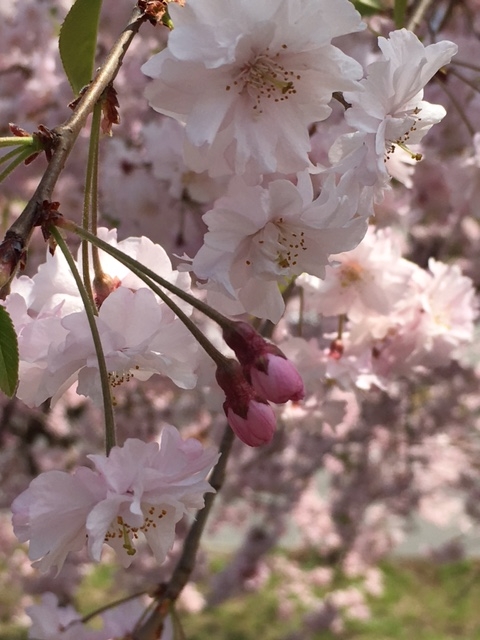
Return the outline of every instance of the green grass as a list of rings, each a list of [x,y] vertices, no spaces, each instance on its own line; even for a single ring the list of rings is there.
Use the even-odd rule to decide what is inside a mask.
[[[465,562],[435,566],[430,561],[413,561],[384,565],[385,581],[385,593],[381,598],[371,601],[372,616],[367,625],[352,625],[351,634],[345,638],[360,638],[364,640],[475,640],[480,639],[480,562]]]
[[[311,640],[480,640],[480,560],[441,565],[435,565],[425,560],[396,560],[384,563],[385,591],[381,597],[369,599],[372,615],[368,622],[348,621],[344,632],[337,636],[330,633],[316,633]],[[293,616],[292,620],[279,619],[274,588],[270,587],[261,592],[231,599],[212,611],[207,611],[194,615],[179,614],[187,640],[282,640],[291,632],[298,628],[299,616]],[[83,612],[94,608],[106,600],[105,591],[113,597],[121,595],[115,590],[115,577],[111,567],[101,566],[86,578],[78,593],[78,601]],[[0,640],[25,640],[27,636],[25,632],[15,627],[0,623]],[[0,594],[2,607],[8,594]],[[337,586],[345,586],[345,580],[340,580]],[[313,566],[310,558],[307,566]]]
[[[385,591],[381,598],[370,598],[371,619],[364,623],[348,621],[344,632],[338,636],[325,632],[313,635],[314,640],[480,640],[480,562],[466,562],[444,565],[435,565],[428,561],[402,561],[384,563]],[[183,621],[186,637],[190,640],[249,640],[281,640],[297,627],[298,620],[292,621],[279,620],[273,593],[263,592],[226,602],[220,608],[187,618]]]

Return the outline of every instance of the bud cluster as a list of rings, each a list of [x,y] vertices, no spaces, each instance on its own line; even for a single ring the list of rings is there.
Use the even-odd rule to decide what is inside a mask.
[[[234,432],[245,444],[254,447],[270,442],[275,432],[276,418],[269,401],[280,405],[290,400],[296,402],[302,400],[305,395],[303,382],[295,366],[286,357],[279,348],[265,340],[249,323],[239,321],[231,324],[223,330],[223,336],[228,346],[235,352],[238,362],[233,359],[228,359],[218,366],[216,373],[217,382],[227,396],[223,407],[229,423]]]

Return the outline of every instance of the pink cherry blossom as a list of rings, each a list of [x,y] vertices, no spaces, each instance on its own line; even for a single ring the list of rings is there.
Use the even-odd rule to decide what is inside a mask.
[[[93,559],[99,560],[104,542],[114,548],[123,566],[129,566],[136,551],[135,545],[140,533],[144,535],[158,563],[162,563],[174,543],[175,525],[185,514],[204,505],[204,493],[214,491],[205,479],[218,457],[216,450],[212,448],[205,450],[196,439],[183,440],[175,427],[165,426],[162,431],[160,442],[145,443],[137,439],[128,439],[122,447],[114,447],[108,457],[97,455],[89,455],[102,481],[107,485],[107,493],[104,499],[98,502],[88,515],[86,526],[88,534],[88,548]]]
[[[57,595],[47,592],[42,595],[41,603],[27,607],[26,611],[32,622],[29,632],[29,638],[33,638],[36,640],[104,640],[104,636],[100,632],[85,628],[81,621],[82,616],[71,606],[59,606]]]
[[[135,543],[142,532],[158,562],[163,562],[174,541],[176,523],[187,513],[204,505],[204,493],[214,491],[205,478],[218,458],[215,448],[204,449],[200,442],[191,438],[184,441],[175,427],[166,425],[162,431],[160,442],[146,443],[137,439],[128,439],[122,447],[113,447],[108,457],[101,455],[89,455],[96,470],[79,467],[73,475],[58,471],[48,471],[35,478],[27,489],[15,499],[12,505],[14,531],[21,543],[30,540],[29,556],[44,572],[54,565],[60,570],[69,552],[80,550],[87,541],[90,558],[99,561],[104,542],[113,547],[125,567],[130,564],[136,551]]]
[[[240,179],[232,179],[228,195],[217,200],[213,209],[204,215],[209,230],[204,239],[204,245],[193,259],[192,268],[199,278],[208,280],[210,285],[231,298],[238,300],[247,312],[278,322],[284,310],[284,302],[278,285],[288,283],[291,278],[304,272],[323,278],[330,254],[351,249],[359,243],[368,228],[366,218],[357,216],[358,189],[346,174],[337,185],[332,174],[327,178],[321,193],[315,200],[309,174],[301,173],[296,186],[288,180],[273,180],[266,189],[260,186],[249,187]]]
[[[402,296],[417,266],[401,257],[401,237],[389,229],[375,231],[374,227],[370,227],[363,241],[351,251],[332,256],[332,265],[326,267],[325,279],[321,280],[308,274],[303,275],[296,281],[314,296],[307,296],[306,305],[327,316],[345,314],[351,319],[362,321],[367,314],[376,313],[387,315]]]
[[[331,38],[363,29],[360,17],[349,1],[339,0],[333,5],[327,0],[306,3],[301,0],[265,0],[256,3],[249,0],[226,3],[222,0],[191,0],[183,7],[173,5],[169,8],[175,27],[170,35],[167,49],[151,58],[142,68],[145,74],[155,79],[145,93],[153,109],[186,123],[186,162],[197,172],[208,170],[211,175],[255,173],[294,172],[311,166],[307,155],[310,149],[308,125],[326,119],[331,111],[329,104],[333,92],[354,89],[362,73],[359,64],[331,44]]]
[[[78,381],[77,392],[90,398],[99,405],[102,400],[98,364],[90,328],[72,274],[60,251],[50,256],[31,279],[21,277],[6,301],[6,308],[12,310],[12,316],[18,335],[20,359],[20,378],[17,396],[30,406],[38,406],[49,398],[55,403],[70,386]],[[167,376],[182,388],[194,388],[196,380],[197,343],[182,323],[173,313],[136,275],[106,253],[100,251],[100,258],[104,272],[116,283],[100,307],[97,322],[112,389],[134,377],[145,381],[156,373]],[[189,291],[190,275],[172,269],[171,262],[163,248],[144,237],[131,237],[117,243],[116,231],[108,232],[103,228],[98,231],[100,237],[146,265],[183,290]],[[187,314],[191,314],[191,306],[178,301]]]
[[[14,532],[21,543],[30,540],[29,557],[41,571],[46,571],[51,567],[56,567],[59,572],[69,551],[79,551],[85,544],[87,535],[86,524],[88,514],[106,493],[106,485],[102,478],[86,467],[81,467],[72,475],[54,470],[43,473],[33,480],[28,488],[15,499],[12,505]]]

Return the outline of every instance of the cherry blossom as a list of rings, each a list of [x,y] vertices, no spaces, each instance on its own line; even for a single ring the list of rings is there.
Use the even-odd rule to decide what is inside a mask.
[[[231,173],[291,173],[311,166],[307,155],[310,149],[308,125],[327,118],[331,110],[328,105],[334,92],[354,89],[362,73],[360,65],[331,44],[332,38],[363,29],[360,17],[349,1],[339,0],[334,6],[327,0],[307,3],[302,0],[265,0],[261,3],[244,0],[227,4],[221,0],[191,0],[185,7],[171,6],[171,16],[175,27],[170,35],[167,48],[149,60],[142,68],[144,73],[155,79],[146,90],[146,95],[153,109],[186,123],[187,144],[185,150],[186,163],[197,172],[207,170],[213,176]]]
[[[154,122],[149,123],[143,130],[146,154],[152,163],[153,172],[156,177],[168,183],[168,191],[171,196],[181,200],[186,198],[196,203],[210,203],[223,194],[226,187],[226,178],[210,178],[206,172],[198,173],[189,169],[185,163],[183,152],[185,137],[185,127],[179,122],[170,118],[165,118],[160,123]]]
[[[175,524],[187,513],[204,505],[203,493],[214,491],[205,479],[218,457],[217,451],[213,448],[204,450],[200,442],[191,438],[184,441],[175,427],[165,426],[162,431],[160,442],[145,443],[137,439],[128,439],[123,447],[114,447],[109,456],[89,455],[97,471],[107,487],[106,495],[89,513],[86,524],[88,535],[88,546],[91,556],[99,561],[104,541],[114,548],[124,567],[129,566],[135,553],[135,543],[140,533],[143,533],[158,562],[163,562],[174,541]]]
[[[57,250],[54,256],[50,256],[31,279],[19,278],[6,302],[6,309],[11,310],[19,341],[21,379],[18,390],[18,397],[31,406],[38,406],[50,397],[54,404],[69,386],[78,381],[77,392],[90,398],[100,405],[102,401],[98,363],[89,325],[73,277],[65,260]],[[145,381],[155,374],[166,375],[182,388],[192,388],[196,385],[197,344],[183,324],[163,302],[136,276],[120,263],[104,252],[100,252],[100,259],[105,272],[113,286],[99,309],[97,321],[112,389],[134,377]],[[189,291],[190,275],[174,270],[165,251],[147,238],[128,238],[117,243],[115,230],[108,232],[101,228],[99,235],[131,257],[137,258],[178,287]],[[191,313],[190,305],[177,301],[187,314]]]
[[[81,615],[71,606],[59,607],[57,595],[47,592],[42,595],[41,603],[27,607],[26,611],[31,619],[32,624],[29,630],[29,638],[37,640],[103,640],[103,636],[97,631],[91,629],[87,629],[81,622]]]
[[[402,296],[417,266],[401,257],[401,238],[390,229],[374,231],[374,227],[370,227],[363,241],[353,250],[332,256],[332,265],[326,267],[325,280],[306,274],[301,275],[297,282],[309,292],[314,291],[317,295],[307,298],[307,305],[325,315],[334,315],[347,314],[351,320],[361,321],[369,314],[376,313],[387,315]]]
[[[457,51],[457,46],[448,40],[425,46],[412,32],[402,29],[390,33],[388,39],[379,36],[378,41],[383,57],[367,66],[367,77],[361,81],[359,89],[344,92],[344,98],[351,106],[345,112],[345,120],[354,129],[354,133],[344,134],[334,144],[330,153],[332,162],[343,162],[345,167],[355,167],[363,184],[375,184],[382,190],[388,182],[388,160],[397,148],[405,150],[417,159],[422,156],[410,150],[410,146],[420,142],[429,129],[436,123],[440,122],[447,112],[443,107],[423,100],[423,88],[440,68],[448,63]]]
[[[107,488],[102,478],[86,467],[79,467],[73,475],[54,470],[41,474],[32,481],[28,489],[19,495],[12,504],[14,532],[21,543],[30,540],[29,557],[41,571],[46,571],[53,565],[59,572],[69,551],[79,551],[85,544],[87,535],[86,522],[89,513],[103,496]]]
[[[15,499],[12,505],[14,531],[21,543],[30,540],[29,556],[44,572],[54,565],[60,570],[69,551],[79,551],[87,542],[90,558],[99,561],[104,542],[114,548],[123,566],[129,566],[136,552],[135,545],[139,535],[143,533],[157,561],[162,563],[173,544],[176,524],[184,515],[204,505],[204,493],[214,491],[205,478],[218,458],[215,448],[204,449],[200,442],[192,438],[183,440],[175,428],[168,425],[163,428],[159,442],[146,443],[130,437],[122,447],[113,447],[108,457],[101,455],[89,455],[95,470],[80,466],[73,475],[58,471],[48,471],[35,478],[27,489]]]
[[[209,229],[204,240],[204,245],[193,259],[192,268],[198,277],[213,282],[217,289],[240,303],[245,311],[277,323],[285,309],[279,285],[288,283],[291,278],[306,271],[323,279],[330,254],[353,249],[366,233],[367,219],[357,216],[358,190],[348,175],[343,176],[337,186],[332,175],[327,177],[322,192],[315,200],[309,174],[301,173],[296,186],[288,180],[273,180],[266,188],[259,186],[249,187],[239,178],[233,179],[227,195],[217,200],[213,209],[205,214],[204,219]]]
[[[149,290],[145,288],[133,292],[125,287],[119,287],[108,296],[99,311],[97,322],[102,343],[112,389],[134,377],[145,381],[155,373],[166,375],[183,388],[195,387],[196,378],[195,373],[197,345],[184,326],[162,302]],[[61,324],[67,331],[64,341],[55,354],[51,354],[49,368],[52,375],[50,386],[64,389],[69,386],[78,378],[77,393],[93,398],[97,403],[101,403],[98,364],[89,326],[84,311],[64,317]]]

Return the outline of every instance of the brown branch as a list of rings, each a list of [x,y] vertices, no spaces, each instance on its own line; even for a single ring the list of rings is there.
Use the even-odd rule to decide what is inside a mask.
[[[414,13],[408,23],[406,27],[409,31],[415,32],[418,27],[422,21],[425,15],[433,3],[433,0],[421,0]]]
[[[140,628],[133,632],[132,640],[158,640],[161,635],[165,616],[168,612],[170,603],[175,602],[188,581],[194,568],[196,556],[204,528],[216,496],[223,485],[227,462],[235,436],[231,429],[227,424],[220,446],[221,456],[214,469],[209,482],[217,493],[209,493],[205,495],[205,506],[197,512],[196,518],[191,527],[184,542],[182,554],[179,559],[169,582],[159,599],[155,608],[150,616]]]
[[[136,6],[127,25],[110,51],[104,63],[100,68],[79,102],[72,115],[65,123],[52,130],[54,151],[51,159],[32,197],[21,214],[6,232],[4,241],[0,246],[0,261],[3,253],[14,242],[18,248],[19,253],[25,250],[38,219],[44,201],[50,201],[54,188],[77,138],[89,115],[105,90],[115,78],[121,66],[125,55],[135,35],[146,18],[139,8]],[[12,265],[12,278],[19,261]]]

